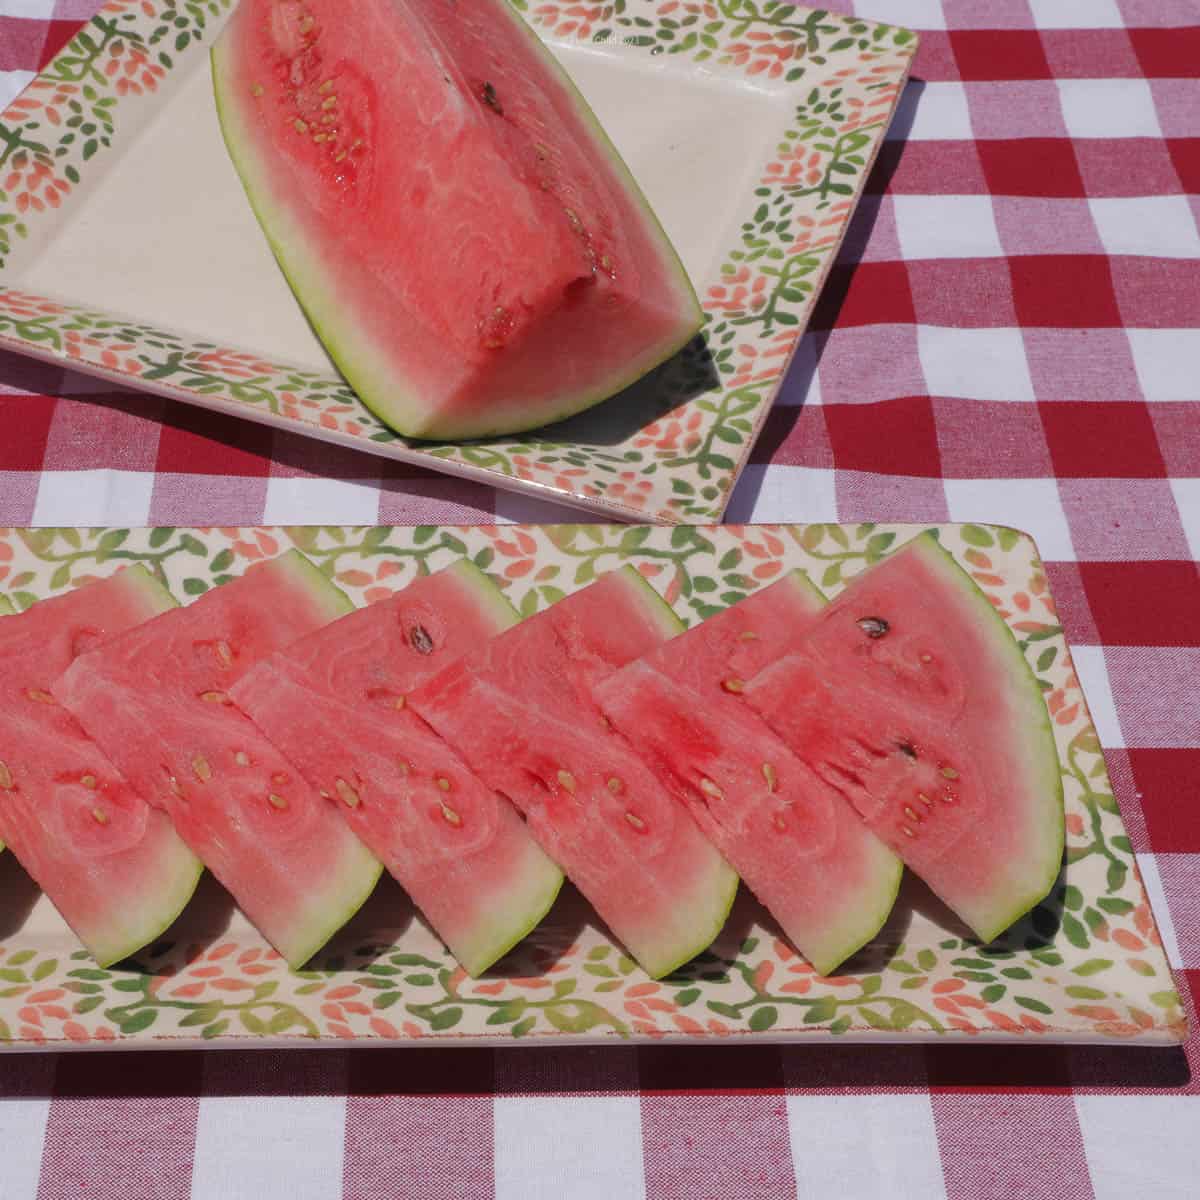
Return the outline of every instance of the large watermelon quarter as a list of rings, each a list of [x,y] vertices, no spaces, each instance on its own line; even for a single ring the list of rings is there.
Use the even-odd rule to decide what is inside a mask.
[[[1063,794],[1059,761],[1048,715],[1038,684],[1011,632],[986,597],[932,534],[927,532],[858,577],[817,617],[798,649],[745,682],[745,699],[820,778],[847,798],[873,830],[985,941],[994,938],[1047,894],[1060,871],[1064,838]]]
[[[413,438],[463,438],[524,430],[571,415],[613,394],[680,349],[699,328],[703,317],[685,271],[631,176],[569,78],[506,0],[242,0],[212,51],[215,95],[226,144],[277,260],[329,353],[362,400],[390,425]]]
[[[824,605],[824,598],[802,572],[795,571],[706,620],[599,682],[593,692],[607,715],[638,751],[670,772],[699,825],[779,923],[785,934],[824,976],[876,935],[892,909],[902,874],[901,861],[864,824],[843,797],[816,776],[741,699],[745,680],[796,647]]]
[[[612,671],[651,650],[682,627],[672,611],[634,569],[622,568],[497,636],[409,694],[408,702],[466,759],[482,779],[514,801],[538,839],[649,975],[663,976],[707,947],[722,928],[737,888],[737,876],[678,801],[605,718],[590,695],[593,686]]]
[[[176,605],[169,592],[144,567],[136,566],[41,603],[0,622],[0,835],[101,966],[124,959],[160,935],[183,909],[195,889],[202,868],[163,812],[150,806],[119,774],[109,759],[50,693],[51,682],[80,654]]]
[[[405,695],[452,662],[518,622],[518,616],[487,576],[465,558],[440,572],[417,580],[397,594],[344,617],[260,662],[230,690],[233,698],[313,786],[339,799],[343,816],[410,895],[454,955],[471,974],[479,975],[538,924],[558,895],[563,873],[539,846],[512,805],[481,780],[406,704]]]
[[[250,568],[245,575],[209,591],[187,607],[167,612],[79,657],[53,687],[53,692],[145,798],[168,814],[183,839],[232,894],[242,912],[293,966],[303,964],[355,913],[375,885],[382,867],[333,809],[232,702],[227,692],[257,660],[349,611],[350,601],[306,558],[296,550]]]

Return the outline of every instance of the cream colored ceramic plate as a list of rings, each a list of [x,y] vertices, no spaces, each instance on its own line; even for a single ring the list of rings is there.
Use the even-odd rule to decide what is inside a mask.
[[[707,310],[703,338],[644,382],[582,416],[531,434],[463,444],[410,443],[383,427],[345,386],[312,333],[267,248],[221,142],[206,55],[230,7],[229,0],[174,5],[162,0],[112,0],[0,117],[0,347],[70,364],[116,382],[353,447],[632,520],[679,522],[718,520],[780,384],[851,215],[906,78],[917,40],[910,31],[778,3],[623,0],[604,6],[554,0],[519,7],[570,72],[614,138],[674,241]]]
[[[465,977],[393,883],[386,882],[308,971],[290,972],[208,879],[175,928],[127,969],[99,970],[9,855],[0,855],[0,1038],[9,1050],[72,1046],[160,1047],[204,1043],[275,1046],[299,1042],[506,1044],[515,1039],[585,1043],[623,1040],[748,1038],[780,1041],[1015,1040],[1168,1043],[1182,1039],[1185,1019],[1034,546],[1027,537],[1005,528],[948,524],[938,534],[1008,619],[1045,691],[1061,760],[1066,796],[1067,866],[1052,896],[998,941],[983,948],[910,876],[885,930],[834,978],[821,978],[781,939],[767,915],[744,894],[713,949],[664,981],[652,982],[614,945],[578,896],[565,896],[523,946],[480,981]],[[258,561],[296,544],[361,604],[387,594],[419,575],[469,554],[527,615],[621,563],[634,563],[690,623],[768,583],[790,567],[802,567],[828,593],[919,529],[865,524],[696,528],[610,526],[99,530],[0,530],[0,587],[20,608],[138,560],[157,570],[183,602]]]

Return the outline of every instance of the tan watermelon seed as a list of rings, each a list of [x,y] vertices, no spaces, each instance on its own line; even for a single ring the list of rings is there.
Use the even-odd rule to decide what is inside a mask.
[[[337,107],[337,97],[334,95],[330,95],[322,102],[321,109],[328,110]]]
[[[314,18],[310,15],[305,15],[300,21],[298,25],[299,32],[304,35],[311,31],[315,23]]]
[[[613,727],[611,722],[603,713],[599,718],[600,725],[605,729],[611,731]]]
[[[957,797],[952,793],[947,791],[939,797],[942,803],[949,805],[953,805],[958,802]]]
[[[251,762],[249,755],[244,751],[238,750],[240,751],[235,752],[234,759],[236,764],[242,766],[248,766]]]
[[[206,758],[202,755],[197,754],[193,758],[191,764],[196,775],[201,781],[206,782],[212,778],[212,770]]]
[[[907,818],[917,824],[924,819],[924,814],[919,813],[910,805],[905,804],[903,810]]]
[[[959,773],[953,767],[943,766],[940,770],[943,777],[949,780],[955,780],[959,778]]]
[[[168,778],[170,788],[174,795],[181,799],[185,799],[185,793],[177,778],[173,775],[169,775]]]
[[[764,762],[761,767],[762,774],[767,784],[768,791],[773,792],[777,790],[778,777],[775,767],[770,762]]]
[[[6,763],[0,760],[0,789],[5,790],[12,790],[14,782],[11,772]]]
[[[227,641],[221,640],[216,643],[215,650],[216,655],[222,666],[227,668],[232,665],[234,657],[232,649]]]
[[[401,773],[407,775],[410,771],[411,768],[409,763],[401,757],[396,759],[397,766]]]
[[[912,829],[911,829],[906,825],[902,825],[901,830],[908,838],[912,839],[916,836]]]
[[[272,783],[278,786],[285,786],[289,781],[289,776],[284,772],[277,772],[272,774],[271,779]]]
[[[39,703],[53,705],[57,704],[54,698],[50,693],[40,689],[30,689],[25,693],[29,699]]]
[[[428,655],[432,653],[435,647],[432,637],[424,627],[418,624],[409,631],[409,641],[413,648],[422,655]]]
[[[699,786],[704,793],[716,799],[723,799],[723,792],[719,786],[713,781],[707,777],[701,777]]]
[[[109,817],[105,810],[96,806],[91,811],[92,816],[97,823],[101,825],[106,825],[109,821]]]
[[[919,656],[921,663],[929,663],[933,661],[933,656],[927,653],[923,653]]]
[[[444,792],[448,792],[453,788],[450,780],[443,776],[438,776],[436,779],[437,786]]]
[[[406,698],[404,695],[400,695],[394,702],[394,707],[398,710],[403,710],[406,706]]]
[[[624,787],[623,781],[614,776],[607,779],[607,788],[615,795],[619,795],[623,793]]]
[[[917,800],[927,808],[932,809],[933,807],[933,803],[924,793],[918,793]]]
[[[726,692],[737,694],[744,692],[744,682],[739,678],[733,676],[722,681],[721,686]]]
[[[97,786],[97,781],[95,776],[90,774],[86,774],[81,777],[80,781],[81,785],[90,790],[94,790]]]
[[[454,827],[461,827],[462,823],[462,818],[456,811],[443,802],[441,805],[441,812],[444,819],[447,823]]]
[[[776,812],[771,820],[775,828],[780,832],[786,831],[787,827],[786,821],[782,813]]]
[[[577,785],[575,777],[569,771],[562,769],[557,772],[557,779],[560,785],[569,793],[575,794]]]
[[[258,83],[252,84],[251,92],[254,97],[261,97],[264,93],[264,89],[262,85]]]
[[[326,79],[318,88],[318,93],[325,94],[333,87],[333,79]]]
[[[207,691],[200,694],[200,699],[205,702],[222,705],[227,705],[231,703],[228,696],[224,693],[219,691]]]
[[[308,130],[308,124],[302,118],[296,118],[293,123],[294,128],[298,134],[306,134]]]
[[[286,810],[289,804],[285,798],[275,793],[269,793],[268,798],[269,803],[275,808],[279,810]]]
[[[346,159],[347,155],[347,151],[339,151],[337,155],[335,155],[334,160],[335,163],[339,163]],[[395,707],[403,707],[403,696]]]
[[[361,801],[361,797],[357,790],[343,779],[339,778],[335,782],[335,787],[339,797],[349,808],[357,808]]]
[[[646,824],[642,818],[631,811],[626,811],[624,815],[626,820],[631,827],[640,832],[646,830]]]
[[[745,641],[758,640],[758,634],[749,630],[741,632],[738,636],[740,640]]]

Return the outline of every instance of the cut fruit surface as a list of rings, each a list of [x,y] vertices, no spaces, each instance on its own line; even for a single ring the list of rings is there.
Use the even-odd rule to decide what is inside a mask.
[[[409,703],[471,764],[482,779],[515,801],[536,836],[647,972],[656,977],[667,973],[708,946],[723,925],[737,887],[737,877],[684,808],[606,720],[589,692],[602,677],[654,647],[681,627],[671,610],[633,568],[623,568],[553,605],[472,652],[410,694]]]
[[[79,654],[176,605],[169,592],[144,568],[137,566],[38,604],[0,623],[0,835],[102,967],[126,958],[161,934],[186,906],[203,868],[162,812],[150,806],[119,774],[109,759],[51,694],[51,684]]]
[[[344,818],[405,889],[465,969],[477,976],[536,926],[553,902],[562,884],[562,871],[543,851],[511,804],[478,778],[462,759],[407,706],[405,697],[415,686],[519,621],[516,613],[484,573],[466,559],[309,635],[256,665],[230,690],[233,699],[315,787],[335,797]]]
[[[671,775],[697,822],[819,973],[826,975],[876,935],[892,908],[902,873],[901,861],[867,828],[844,798],[814,775],[742,700],[746,679],[801,643],[825,601],[801,572],[792,572],[771,586],[754,593],[598,682],[593,693],[605,712],[636,749]]]
[[[298,551],[289,551],[206,593],[188,607],[164,614],[79,657],[51,689],[144,797],[168,813],[179,834],[228,889],[246,916],[294,967],[309,959],[362,904],[378,879],[380,864],[337,815],[330,800],[323,799],[230,700],[228,690],[258,659],[347,612],[350,601]]]
[[[686,273],[627,169],[569,78],[505,0],[414,0],[400,5],[391,0],[242,0],[212,51],[214,84],[224,138],[252,205],[290,284],[331,356],[365,403],[394,428],[413,437],[463,438],[528,429],[570,415],[613,394],[677,351],[700,327],[702,315]]]
[[[1064,838],[1062,777],[1049,718],[1035,679],[1009,629],[980,590],[931,534],[924,534],[857,578],[820,614],[799,649],[747,681],[744,697],[812,771],[851,802],[866,822],[984,941],[994,938],[1047,894],[1059,872]]]

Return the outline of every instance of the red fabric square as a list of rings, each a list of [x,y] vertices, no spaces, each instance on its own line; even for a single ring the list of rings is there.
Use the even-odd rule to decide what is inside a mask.
[[[1194,328],[1200,325],[1200,259],[1173,259],[1126,255],[1113,257],[1110,261],[1114,288],[1123,324],[1132,328]]]
[[[1071,29],[1041,30],[1042,47],[1055,78],[1139,78],[1142,73],[1127,31],[1123,29]]]
[[[1200,574],[1194,561],[1163,561],[1131,563],[1080,562],[1079,569],[1100,639],[1106,646],[1157,647],[1194,647],[1197,640],[1196,621],[1200,608]],[[1118,681],[1113,680],[1114,694]]]
[[[946,479],[1045,478],[1053,473],[1044,430],[1036,404],[1006,403],[935,397],[933,402],[942,467]]]
[[[1200,428],[1196,402],[1157,402],[1149,406],[1159,445],[1170,478],[1200,478]]]
[[[1179,749],[1129,749],[1128,754],[1145,819],[1151,850],[1160,853],[1200,853],[1200,748]]]
[[[988,29],[951,31],[950,39],[963,81],[1038,80],[1053,78],[1038,31],[1031,30],[1005,30]]]
[[[49,432],[56,408],[56,400],[46,396],[17,394],[0,397],[0,415],[3,419],[5,434],[0,440],[0,470],[13,471],[36,471],[42,469]]]
[[[885,262],[836,263],[832,269],[813,311],[809,327],[816,330],[876,324],[910,324],[916,321],[905,263],[889,261]]]
[[[1073,144],[1087,195],[1091,197],[1136,197],[1177,193],[1179,189],[1178,175],[1169,153],[1162,141],[1148,138],[1080,138]]]
[[[896,156],[890,176],[886,181],[886,190],[894,194],[917,195],[965,195],[986,194],[989,189],[980,161],[977,143],[965,140],[930,140],[901,143],[887,142],[884,150],[895,149]],[[871,178],[884,173],[885,159],[882,153]],[[885,189],[877,184],[879,191]]]
[[[81,27],[81,23],[73,20],[51,20],[44,25],[45,33],[45,40],[42,46],[38,68],[40,70],[45,67],[58,52],[74,37]]]
[[[1200,26],[1172,28],[1139,28],[1129,30],[1129,36],[1145,76],[1151,78],[1195,79],[1200,59]]]
[[[835,461],[826,424],[819,406],[809,405],[794,407],[777,405],[769,413],[760,435],[751,452],[751,463],[832,469]]]
[[[1012,326],[1017,323],[1013,303],[1011,278],[1006,260],[997,258],[977,259],[927,259],[908,263],[908,275],[918,324],[964,328]]]
[[[0,15],[0,70],[14,70],[37,71],[41,65],[40,53],[46,38],[46,27],[44,23],[36,20]]]
[[[933,82],[958,81],[960,76],[949,33],[943,30],[921,30],[919,48],[912,67],[914,82],[918,85],[925,81]]]
[[[865,471],[883,474],[931,477],[941,476],[941,465],[931,401],[926,397],[909,397],[869,404],[825,405],[823,409],[836,462],[840,469]]]
[[[180,405],[172,408],[168,413],[159,440],[156,471],[163,472],[202,475],[209,474],[235,476],[264,477],[269,474],[274,434],[268,427],[249,422]]]
[[[1072,142],[1066,139],[1043,137],[1022,139],[982,139],[976,145],[989,190],[994,195],[1045,197],[1082,197],[1085,193]]]
[[[1100,639],[1088,602],[1086,590],[1077,562],[1045,562],[1045,567],[1051,595],[1067,641],[1069,645],[1098,645]]]
[[[1120,478],[1161,478],[1165,476],[1165,465],[1147,406],[1139,402],[1098,402],[1054,401],[1039,406],[1056,475],[1060,477]]]
[[[1108,259],[1099,255],[1074,254],[1070,255],[1023,255],[1008,259],[1017,314],[1022,325],[1056,328],[1108,327],[1121,325]]]
[[[1168,138],[1165,143],[1183,191],[1189,194],[1200,194],[1200,137]]]

